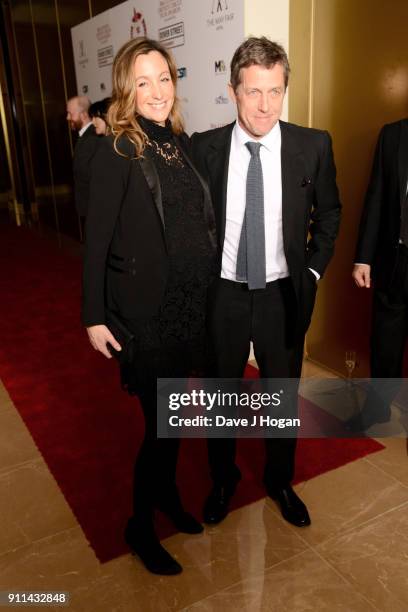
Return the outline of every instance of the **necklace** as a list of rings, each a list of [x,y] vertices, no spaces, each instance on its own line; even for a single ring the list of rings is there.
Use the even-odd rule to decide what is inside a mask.
[[[181,154],[178,148],[173,144],[169,142],[159,143],[155,140],[148,139],[147,145],[153,149],[155,153],[161,156],[165,161],[167,165],[177,165],[184,168],[184,162]]]

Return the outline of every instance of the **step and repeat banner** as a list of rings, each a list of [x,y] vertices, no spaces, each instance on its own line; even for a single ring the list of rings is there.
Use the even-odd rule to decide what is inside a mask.
[[[78,95],[87,95],[93,102],[111,95],[111,73],[114,56],[121,46],[130,39],[145,36],[158,40],[173,52],[178,68],[178,94],[181,101],[187,132],[201,131],[223,125],[235,119],[235,106],[228,98],[229,65],[234,51],[244,38],[244,0],[129,0],[71,29]]]

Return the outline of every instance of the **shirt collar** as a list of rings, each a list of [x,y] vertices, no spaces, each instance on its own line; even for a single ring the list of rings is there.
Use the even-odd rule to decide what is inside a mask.
[[[91,121],[81,128],[78,133],[80,138],[83,135],[90,125],[92,125],[92,121]]]
[[[235,144],[237,147],[245,146],[246,142],[250,141],[257,142],[261,143],[264,147],[270,151],[273,151],[280,139],[280,125],[278,120],[269,133],[268,133],[260,139],[256,140],[248,135],[242,128],[239,124],[237,119],[233,131],[233,136]]]

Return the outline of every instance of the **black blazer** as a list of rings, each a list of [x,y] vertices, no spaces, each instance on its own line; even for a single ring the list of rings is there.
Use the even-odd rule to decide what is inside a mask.
[[[86,216],[87,212],[89,197],[90,176],[91,162],[96,152],[98,144],[101,138],[96,134],[94,125],[90,125],[81,137],[77,140],[74,151],[73,164],[75,203],[78,214],[82,216]]]
[[[386,125],[381,129],[376,148],[370,181],[367,192],[359,230],[359,235],[355,259],[356,263],[366,263],[372,265],[372,274],[377,288],[387,288],[391,282],[397,261],[401,216],[401,208],[405,201],[408,178],[408,118],[394,123]]]
[[[82,321],[85,326],[105,323],[105,305],[126,318],[143,318],[152,316],[157,312],[163,297],[168,274],[168,258],[166,249],[164,219],[159,178],[154,163],[147,157],[134,159],[134,146],[125,138],[120,139],[117,148],[128,157],[121,156],[113,149],[113,136],[107,136],[102,139],[92,163],[89,208],[86,223],[86,233],[84,263]],[[189,142],[187,135],[183,134],[175,138],[187,162],[196,174],[203,188],[204,200],[204,211],[211,243],[216,249],[215,222],[208,187],[194,167],[188,154]]]
[[[336,172],[334,163],[330,137],[327,132],[298,126],[281,121],[282,213],[284,251],[297,300],[301,326],[303,330],[309,324],[314,299],[309,290],[313,291],[312,277],[308,268],[314,268],[322,277],[334,251],[334,243],[338,232],[341,206],[336,183]],[[196,133],[192,137],[193,158],[199,170],[209,183],[216,216],[220,268],[225,230],[226,202],[229,157],[232,132],[235,123],[200,134]]]

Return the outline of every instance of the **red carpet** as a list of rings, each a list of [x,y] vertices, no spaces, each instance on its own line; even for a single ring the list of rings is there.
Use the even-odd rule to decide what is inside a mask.
[[[92,350],[79,320],[81,267],[79,259],[63,252],[48,238],[43,238],[36,231],[4,225],[0,227],[3,265],[0,277],[0,376],[49,467],[99,559],[104,562],[126,551],[120,536],[131,508],[131,475],[133,461],[142,436],[142,419],[136,402],[120,391],[117,371],[114,363],[105,359]],[[380,443],[365,439],[301,439],[298,444],[296,482],[305,480],[383,448]],[[179,481],[186,506],[199,517],[203,501],[210,484],[208,475],[205,440],[183,440],[180,458]],[[260,498],[265,494],[262,486],[263,440],[240,440],[238,447],[238,460],[243,476],[233,506],[238,507]],[[159,532],[164,536],[173,532],[163,516]]]

